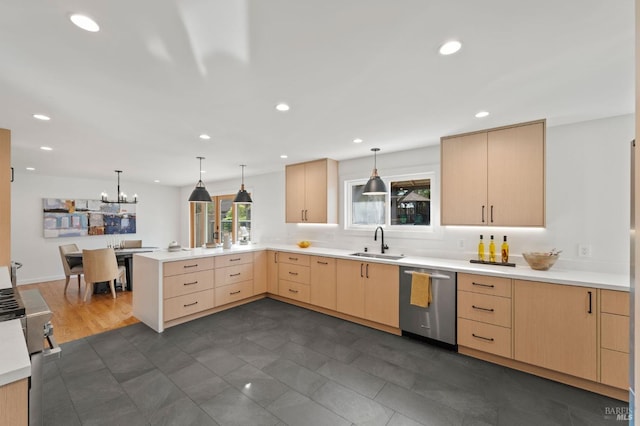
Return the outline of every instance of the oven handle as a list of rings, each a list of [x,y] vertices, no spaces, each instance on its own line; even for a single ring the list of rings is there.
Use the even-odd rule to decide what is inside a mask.
[[[49,344],[49,348],[45,348],[43,351],[43,356],[46,357],[57,355],[60,358],[61,348],[57,343],[53,335],[46,337],[47,341]]]
[[[439,274],[432,274],[430,275],[432,279],[442,279],[446,280],[450,279],[450,276]],[[414,273],[414,271],[410,270],[406,271],[403,271],[407,274],[411,274],[410,275]]]

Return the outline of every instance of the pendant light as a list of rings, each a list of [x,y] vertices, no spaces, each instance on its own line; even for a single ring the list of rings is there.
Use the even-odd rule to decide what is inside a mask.
[[[247,165],[240,165],[242,168],[242,180],[241,187],[233,201],[235,203],[252,203],[252,200],[249,194],[245,189],[244,182],[244,169]]]
[[[137,194],[134,194],[133,201],[127,201],[127,195],[123,192],[121,192],[120,187],[120,174],[123,172],[120,170],[114,170],[117,174],[117,201],[109,201],[107,192],[102,192],[101,197],[101,201],[106,204],[137,204]]]
[[[189,198],[189,202],[211,202],[211,197],[205,187],[203,183],[201,178],[202,170],[201,164],[204,157],[195,157],[200,160],[200,178],[196,186],[191,194]]]
[[[374,152],[374,166],[371,177],[364,187],[363,194],[366,195],[386,195],[387,191],[385,184],[379,176],[377,171],[376,154],[381,149],[377,148],[373,148],[370,150]]]

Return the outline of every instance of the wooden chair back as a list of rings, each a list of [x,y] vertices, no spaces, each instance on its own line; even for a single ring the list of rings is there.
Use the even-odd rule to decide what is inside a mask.
[[[88,283],[105,282],[118,278],[119,274],[117,261],[113,248],[100,248],[102,249],[87,250],[83,250],[82,253],[85,281]]]

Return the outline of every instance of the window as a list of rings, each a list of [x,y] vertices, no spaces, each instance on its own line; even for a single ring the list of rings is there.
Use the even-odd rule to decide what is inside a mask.
[[[383,178],[388,191],[386,195],[367,196],[362,194],[366,181],[365,179],[345,181],[346,207],[346,228],[351,229],[368,229],[374,226],[384,225],[393,229],[405,229],[410,230],[427,229],[431,228],[431,186],[433,179],[433,173],[422,173],[413,175],[392,176]]]
[[[242,235],[243,226],[248,234],[248,240],[251,240],[251,204],[234,204],[235,193],[227,195],[213,196],[211,203],[191,203],[190,209],[191,217],[190,243],[191,247],[199,247],[205,244],[221,244],[224,233],[230,233],[233,242],[238,241]]]

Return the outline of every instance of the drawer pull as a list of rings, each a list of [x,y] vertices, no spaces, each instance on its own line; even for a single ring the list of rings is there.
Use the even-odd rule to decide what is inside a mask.
[[[472,333],[472,336],[476,338],[478,338],[484,340],[493,342],[494,340],[494,338],[489,338],[477,335],[474,333]]]
[[[288,259],[293,261],[297,261],[299,259],[296,257],[288,257]]]
[[[289,292],[297,294],[299,291],[297,290],[292,289],[288,289],[289,291]]]
[[[472,282],[472,285],[477,286],[479,286],[489,288],[493,288],[496,286],[492,285],[489,285],[480,283]]]
[[[237,291],[228,293],[231,295],[233,295],[238,294],[242,291],[240,290]]]
[[[319,264],[324,265],[328,265],[328,262],[318,261],[316,262]]]
[[[187,307],[196,305],[199,302],[197,301],[194,302],[189,304],[186,304],[182,305],[186,308]]]
[[[239,261],[242,259],[240,258],[233,258],[228,260],[231,262],[238,261]]]
[[[472,304],[472,308],[478,310],[480,310],[488,312],[494,312],[494,309],[492,308],[485,308],[473,305]]]
[[[297,276],[298,274],[297,272],[293,272],[289,271],[288,273],[291,275]]]
[[[430,327],[423,324],[420,325],[421,328],[430,329]]]
[[[236,273],[235,274],[231,274],[228,276],[232,277],[239,276],[242,274],[240,273]]]
[[[193,281],[195,282],[183,283],[184,287],[185,286],[198,284],[198,281]]]
[[[195,264],[193,265],[184,265],[183,268],[191,268],[199,266],[197,265],[199,264]]]

